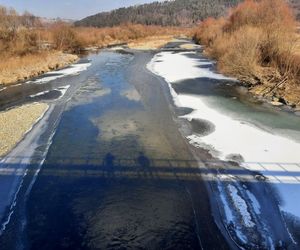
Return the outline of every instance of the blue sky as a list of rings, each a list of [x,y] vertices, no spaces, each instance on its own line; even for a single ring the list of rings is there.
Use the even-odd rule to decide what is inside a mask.
[[[145,3],[153,2],[155,0],[0,0],[0,5],[3,5],[7,7],[11,7],[15,8],[18,12],[22,12],[26,10],[36,15],[44,17],[49,17],[53,18],[57,17],[74,19],[78,19],[103,11],[111,10],[116,8],[138,4]]]

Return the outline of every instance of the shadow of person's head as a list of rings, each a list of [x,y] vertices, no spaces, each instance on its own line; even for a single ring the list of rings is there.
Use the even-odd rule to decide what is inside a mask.
[[[140,152],[138,157],[137,160],[138,164],[142,167],[150,167],[150,160],[149,158],[145,156],[143,152]]]
[[[115,166],[114,165],[115,156],[110,153],[107,153],[104,158],[103,160],[104,166],[111,167]]]

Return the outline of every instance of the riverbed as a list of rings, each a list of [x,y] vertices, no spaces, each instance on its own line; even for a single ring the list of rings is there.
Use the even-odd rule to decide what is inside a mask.
[[[286,244],[296,247],[297,231],[290,232],[295,227],[297,220],[286,220],[279,203],[278,193],[255,167],[259,166],[263,168],[267,177],[288,176],[282,169],[297,160],[295,152],[300,129],[298,117],[256,101],[235,87],[235,80],[221,75],[215,72],[213,63],[202,56],[201,47],[182,49],[188,41],[170,44],[160,51],[146,52],[131,50],[112,51],[104,50],[86,57],[71,67],[39,77],[0,92],[2,109],[34,101],[45,102],[50,106],[44,118],[5,160],[6,164],[1,171],[3,181],[13,180],[15,191],[6,197],[12,204],[3,216],[4,225],[0,238],[0,244],[3,249],[170,249],[227,249],[259,247],[268,248]],[[251,128],[284,138],[291,144],[282,144],[282,140],[274,141],[282,146],[278,152],[267,144],[252,155],[262,155],[257,161],[247,155],[249,148],[239,131],[221,130],[230,126],[235,127],[236,121],[243,127]],[[285,165],[267,164],[261,160],[266,155],[275,155],[284,151]],[[272,173],[268,166],[282,168]],[[219,141],[232,142],[224,146]],[[286,225],[292,221],[294,227]],[[262,134],[254,134],[258,139]]]
[[[42,160],[42,166],[36,179],[34,169],[40,167],[33,165],[33,171],[24,177],[12,215],[1,238],[1,245],[8,249],[19,247],[34,249],[82,249],[103,248],[107,249],[134,248],[168,249],[179,248],[201,249],[201,246],[228,248],[227,244],[211,216],[208,196],[195,162],[188,145],[179,132],[172,115],[167,98],[167,90],[160,80],[146,69],[146,65],[152,57],[151,53],[119,53],[103,51],[96,55],[92,55],[87,58],[91,65],[78,76],[74,75],[45,81],[46,84],[59,88],[59,82],[71,86],[57,104],[54,97],[54,109],[59,109],[47,118],[49,125],[45,130],[48,135],[42,134],[40,144],[50,146],[46,149],[41,146],[39,150],[48,150],[46,158]],[[52,139],[47,139],[51,130],[55,132]],[[44,81],[42,77],[36,80],[40,84]],[[59,121],[56,126],[52,125],[52,120]],[[38,95],[39,101],[43,100],[43,95]]]

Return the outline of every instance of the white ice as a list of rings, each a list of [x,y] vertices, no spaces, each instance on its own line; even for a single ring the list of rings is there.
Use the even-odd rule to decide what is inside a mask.
[[[42,78],[31,81],[26,82],[29,83],[40,83],[40,84],[44,83],[60,78],[70,75],[75,75],[83,71],[87,70],[87,68],[92,64],[90,63],[76,63],[78,64],[74,64],[64,69],[53,71],[46,73],[42,76]]]
[[[180,53],[166,52],[162,52],[156,55],[155,55],[151,62],[147,66],[149,70],[156,74],[161,76],[168,82],[172,83],[177,82],[182,80],[198,78],[203,77],[201,78],[222,79],[227,79],[234,80],[231,78],[225,77],[224,75],[216,73],[207,68],[198,68],[201,66],[212,65],[212,62],[205,60],[201,60],[188,57],[188,54],[192,56],[196,54],[195,52],[184,52]]]
[[[239,196],[238,191],[234,186],[230,184],[228,187],[229,193],[236,209],[238,209],[242,217],[243,222],[246,227],[254,227],[255,225],[252,220],[251,217],[250,213],[248,211],[248,207],[245,201]]]
[[[266,162],[284,163],[295,162],[300,162],[300,154],[295,153],[300,151],[300,143],[284,137],[268,132],[250,124],[235,119],[210,107],[202,100],[200,96],[194,95],[178,95],[177,98],[178,102],[184,107],[188,107],[195,110],[191,113],[182,117],[189,120],[194,119],[203,119],[212,122],[216,128],[214,132],[206,136],[195,135],[187,137],[193,143],[210,145],[212,148],[212,152],[216,151],[218,157],[225,160],[227,155],[234,154],[241,154],[246,162],[257,162],[261,163]],[[284,171],[281,169],[274,169],[274,164],[267,164],[268,170],[271,171]]]
[[[32,98],[36,97],[41,96],[50,92],[52,90],[48,90],[46,91],[38,92],[38,93],[28,96]]]
[[[256,214],[260,214],[261,212],[260,210],[261,208],[259,203],[255,196],[248,190],[246,190],[246,192],[251,201],[253,208]]]
[[[65,85],[67,86],[63,86],[52,90],[48,90],[36,93],[37,94],[30,95],[31,98],[38,97],[48,93],[54,90],[59,91],[61,94],[59,98],[59,99],[62,98],[70,86],[71,85]]]
[[[65,85],[67,86],[60,87],[57,89],[55,90],[59,90],[61,92],[61,96],[58,98],[62,98],[63,97],[70,86],[71,85]]]
[[[218,183],[218,189],[220,194],[221,200],[224,210],[226,218],[227,223],[233,222],[233,215],[229,205],[227,201],[224,193],[225,193],[221,184],[219,180]]]
[[[260,172],[267,177],[269,181],[275,185],[283,200],[281,205],[281,209],[300,218],[300,211],[298,201],[300,197],[300,142],[274,133],[271,129],[267,131],[256,126],[236,119],[214,107],[210,107],[200,95],[177,94],[172,87],[174,83],[179,84],[183,80],[205,77],[217,79],[228,79],[227,77],[216,73],[207,68],[199,68],[203,65],[209,64],[210,62],[199,59],[188,57],[189,54],[193,56],[194,52],[184,53],[163,52],[156,55],[147,66],[149,70],[165,79],[168,83],[176,106],[192,108],[195,111],[182,117],[189,120],[194,119],[202,119],[207,120],[215,125],[215,131],[206,136],[195,134],[188,137],[190,143],[198,147],[206,147],[214,156],[225,160],[227,155],[236,154],[241,155],[245,161],[243,167]]]

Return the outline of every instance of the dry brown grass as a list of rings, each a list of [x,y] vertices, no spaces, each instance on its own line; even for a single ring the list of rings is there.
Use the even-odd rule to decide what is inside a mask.
[[[62,52],[73,53],[79,53],[84,49],[88,47],[93,47],[102,48],[112,44],[125,43],[130,43],[131,47],[143,49],[147,48],[157,48],[170,41],[173,36],[183,34],[187,34],[191,30],[173,27],[148,26],[136,24],[125,24],[117,27],[107,28],[88,28],[80,27],[76,28],[69,24],[61,22],[57,22],[53,24],[43,25],[35,18],[29,14],[19,15],[15,10],[5,8],[0,6],[0,54],[1,58],[0,67],[0,84],[6,84],[15,82],[39,75],[50,70],[63,67],[77,59],[76,56],[63,54]]]
[[[162,47],[173,40],[175,36],[171,35],[162,35],[160,36],[153,36],[145,38],[138,39],[128,43],[128,47],[133,49],[142,50],[147,50],[158,49]]]
[[[297,34],[297,41],[295,47],[295,51],[293,52],[297,55],[300,55],[300,34]]]
[[[141,43],[146,42],[153,43],[154,47],[158,47],[160,44],[164,44],[166,38],[168,41],[170,37],[182,35],[187,35],[191,30],[187,29],[172,27],[150,26],[135,24],[127,24],[116,27],[108,28],[76,28],[75,30],[77,33],[80,40],[86,48],[88,46],[105,47],[109,45],[121,43],[128,43],[133,46],[142,47]],[[157,42],[153,40],[157,39]],[[157,46],[154,44],[157,43]]]
[[[75,27],[70,24],[59,21],[52,24],[43,25],[34,21],[28,26],[28,17],[19,15],[15,10],[5,8],[0,6],[0,55],[4,54],[12,56],[24,56],[24,55],[38,52],[44,49],[46,43],[48,48],[50,47],[54,49],[74,53],[80,52],[83,48],[90,47],[95,47],[102,48],[112,44],[132,42],[136,40],[142,40],[148,37],[152,37],[166,35],[173,35],[186,34],[190,29],[171,27],[165,27],[150,25],[148,26],[144,25],[127,23],[116,27],[101,28],[83,27]]]
[[[67,54],[57,51],[45,51],[38,53],[32,54],[28,54],[24,56],[10,57],[5,57],[1,59],[0,66],[0,84],[8,84],[13,83],[33,77],[37,76],[48,71],[64,67],[69,64],[77,60],[79,58],[75,55]]]
[[[297,41],[296,28],[297,25],[291,10],[284,0],[247,0],[231,10],[226,18],[214,19],[210,18],[201,24],[195,35],[195,39],[206,46],[206,53],[218,61],[218,67],[223,73],[234,76],[246,83],[257,93],[267,96],[276,96],[280,91],[280,95],[291,86],[300,87],[300,60],[297,54],[300,50],[299,43],[299,38]],[[300,104],[300,97],[291,96],[287,96],[291,104]]]

